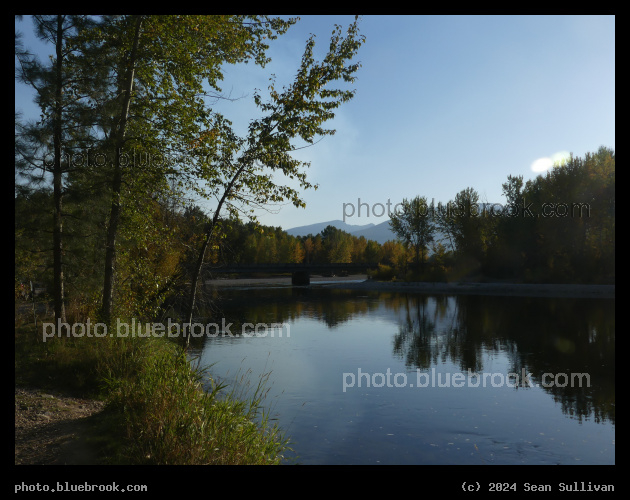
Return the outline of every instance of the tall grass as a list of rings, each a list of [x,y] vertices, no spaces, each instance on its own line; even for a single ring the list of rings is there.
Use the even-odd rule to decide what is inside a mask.
[[[203,384],[208,375],[206,370],[194,368],[183,351],[175,348],[155,350],[143,360],[140,371],[132,378],[108,379],[110,404],[123,413],[126,432],[127,449],[126,454],[132,463],[151,464],[280,464],[289,443],[276,425],[271,425],[262,405],[262,385],[250,399],[237,399],[230,393],[224,393],[225,386],[213,384],[212,391],[204,391]]]
[[[224,386],[213,382],[208,370],[194,365],[181,347],[166,339],[151,337],[54,337],[42,342],[41,324],[36,334],[32,323],[16,326],[16,381],[103,398],[107,403],[107,419],[103,421],[107,428],[102,429],[110,442],[105,463],[146,464],[280,464],[288,447],[288,441],[276,424],[272,424],[264,407],[264,378],[258,381],[253,394],[245,398]],[[203,390],[206,384],[211,390]]]

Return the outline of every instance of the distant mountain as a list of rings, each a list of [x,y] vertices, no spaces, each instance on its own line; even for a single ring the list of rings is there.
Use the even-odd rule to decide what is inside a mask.
[[[286,230],[286,233],[293,236],[306,236],[310,234],[315,235],[323,231],[326,227],[330,225],[352,234],[357,231],[365,230],[374,226],[373,222],[366,225],[351,225],[339,220],[334,220],[332,221],[322,222],[309,225],[296,227]]]
[[[360,237],[362,236],[366,238],[366,240],[373,240],[381,244],[385,243],[387,241],[396,240],[396,235],[390,230],[389,219],[384,222],[377,225],[363,229],[357,230],[351,233],[355,236]]]
[[[289,234],[295,236],[305,236],[309,234],[315,235],[319,233],[329,225],[330,225],[347,232],[357,237],[363,236],[368,240],[373,240],[381,244],[389,241],[396,240],[396,236],[390,228],[389,219],[377,225],[372,223],[365,225],[351,225],[339,220],[325,222],[293,228],[285,231]],[[445,240],[444,236],[437,231],[434,236],[436,241]]]
[[[367,239],[376,241],[381,244],[389,240],[394,240],[395,236],[389,227],[389,220],[377,225],[371,223],[364,225],[354,225],[348,224],[340,220],[333,220],[304,226],[296,227],[286,230],[289,235],[296,236],[306,236],[309,234],[315,235],[323,231],[326,227],[330,225],[354,235],[358,237],[363,236]]]

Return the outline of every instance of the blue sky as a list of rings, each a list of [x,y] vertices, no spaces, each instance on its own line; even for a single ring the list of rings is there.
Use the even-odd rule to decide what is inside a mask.
[[[319,189],[305,191],[306,210],[287,205],[277,213],[259,212],[261,223],[286,228],[344,218],[344,202],[348,216],[361,199],[362,213],[344,219],[351,224],[381,223],[388,219],[379,205],[394,204],[417,195],[445,203],[466,187],[474,187],[486,201],[502,203],[501,185],[509,175],[523,175],[526,181],[538,175],[531,167],[549,166],[549,159],[571,152],[580,157],[602,145],[615,148],[615,16],[362,16],[359,28],[366,39],[357,59],[363,64],[357,75],[355,99],[341,106],[329,126],[338,131],[314,146],[295,153],[297,158],[310,162],[309,181],[319,184]],[[309,33],[315,33],[319,55],[323,56],[335,23],[346,27],[354,16],[302,16],[300,21],[270,46],[271,63],[264,70],[253,65],[226,66],[223,91],[241,100],[217,105],[234,122],[237,130],[246,131],[248,119],[257,114],[252,98],[254,88],[267,89],[270,73],[276,74],[278,86],[288,85],[296,71]],[[16,85],[16,107],[30,113],[26,96]],[[15,24],[29,36],[29,21]]]

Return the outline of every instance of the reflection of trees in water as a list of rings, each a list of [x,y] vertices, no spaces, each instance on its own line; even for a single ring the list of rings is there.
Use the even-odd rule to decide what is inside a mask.
[[[564,413],[580,419],[593,417],[595,421],[615,420],[614,368],[615,340],[614,300],[555,299],[482,296],[431,296],[412,294],[305,288],[260,289],[222,291],[213,298],[214,309],[203,321],[221,324],[221,317],[233,323],[232,332],[239,332],[242,324],[291,323],[302,317],[316,319],[331,328],[378,310],[385,310],[398,319],[398,330],[393,339],[393,353],[409,366],[426,370],[440,362],[452,362],[462,373],[484,371],[483,361],[485,353],[503,353],[511,363],[506,373],[532,373],[531,382],[540,384],[544,373],[589,373],[591,387],[559,386],[542,388],[560,404]],[[200,347],[212,338],[193,339],[193,345]]]
[[[510,310],[497,310],[495,316],[499,328],[510,328],[509,334],[518,347],[510,357],[515,369],[523,368],[532,373],[532,383],[543,384],[543,374],[549,373],[556,377],[559,385],[543,388],[562,406],[563,412],[579,419],[592,417],[597,422],[606,420],[615,421],[615,333],[614,300],[565,299],[561,300],[539,299],[522,299],[514,304]],[[573,374],[588,374],[591,387],[585,387],[586,379],[582,383],[583,387],[579,387],[577,377],[572,384],[570,379]],[[515,317],[524,318],[523,322],[514,321]],[[554,379],[547,377],[546,382]]]
[[[511,362],[507,373],[531,373],[530,381],[534,384],[543,384],[543,374],[550,373],[557,377],[558,384],[551,387],[543,387],[562,407],[564,413],[579,419],[592,417],[596,422],[615,419],[614,363],[615,347],[614,301],[600,301],[569,299],[516,298],[476,296],[463,296],[444,298],[410,295],[401,303],[405,308],[405,315],[399,322],[398,332],[394,337],[393,353],[405,361],[407,365],[426,370],[439,362],[449,361],[458,366],[462,372],[483,370],[483,352],[503,352]],[[579,373],[588,373],[591,387],[587,387],[585,378],[580,388],[577,377],[571,384],[570,376]]]
[[[330,290],[320,289],[280,287],[276,289],[257,290],[253,288],[245,290],[225,290],[213,296],[212,307],[201,313],[205,322],[220,322],[223,317],[234,323],[232,330],[240,331],[241,325],[248,323],[253,324],[292,323],[299,318],[310,318],[323,322],[331,329],[358,316],[362,316],[380,307],[376,294],[372,293],[373,300],[367,300],[365,292],[361,295],[352,290]]]
[[[478,334],[484,331],[477,318],[456,297],[415,295],[406,295],[404,320],[400,321],[398,333],[394,337],[394,352],[399,358],[404,359],[407,366],[423,369],[428,369],[439,362],[449,361],[458,366],[463,373],[469,369],[473,372],[481,371],[483,367],[482,348],[490,344],[490,348],[496,348],[496,340],[490,336],[488,339],[480,338]]]
[[[394,353],[404,360],[407,366],[415,366],[419,368],[428,368],[437,363],[437,359],[438,353],[436,349],[432,349],[430,344],[436,341],[435,328],[435,323],[431,318],[427,310],[428,297],[424,296],[413,297],[407,296],[406,313],[404,320],[399,325],[399,331],[393,338]]]

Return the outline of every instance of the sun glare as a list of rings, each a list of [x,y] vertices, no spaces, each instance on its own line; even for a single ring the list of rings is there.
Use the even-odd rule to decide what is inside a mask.
[[[531,170],[538,173],[543,172],[547,170],[553,166],[553,161],[549,158],[540,158],[533,162],[531,166]]]
[[[540,158],[534,161],[531,165],[531,170],[538,173],[547,171],[552,167],[557,164],[562,164],[570,158],[570,154],[565,151],[561,151],[554,154],[549,157]]]
[[[570,158],[570,153],[566,151],[560,151],[551,156],[551,160],[552,160],[554,165],[557,164],[562,164],[569,160]]]

